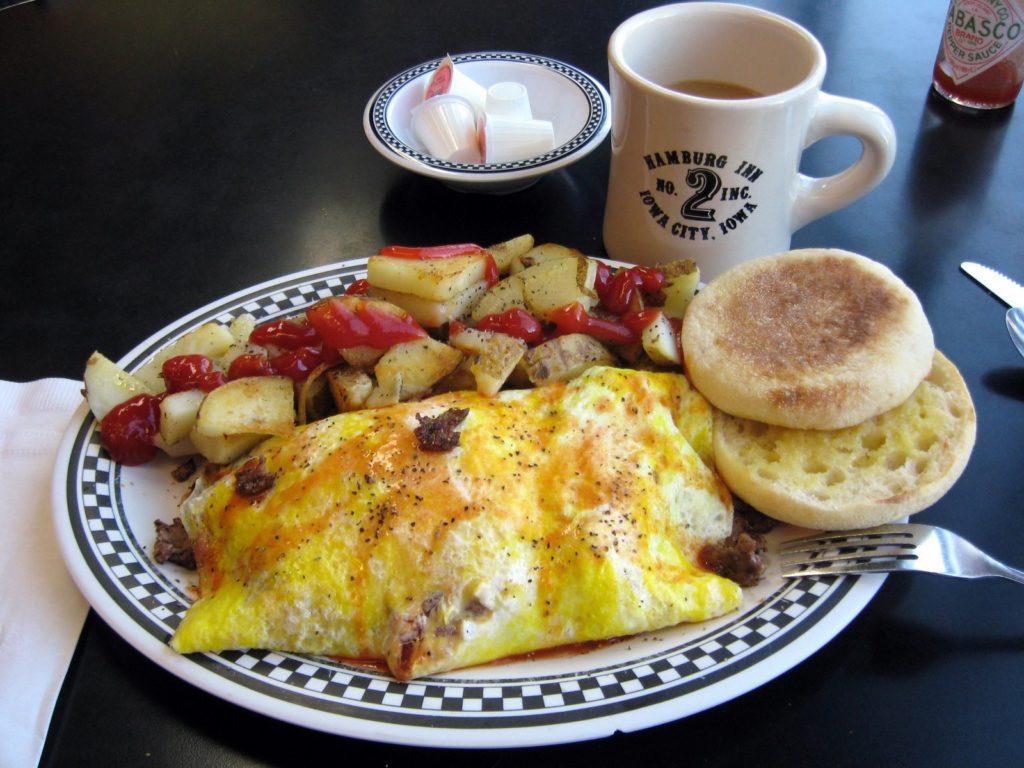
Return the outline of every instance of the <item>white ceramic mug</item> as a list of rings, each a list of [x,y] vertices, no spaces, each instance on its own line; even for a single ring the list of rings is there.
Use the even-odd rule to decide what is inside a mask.
[[[612,154],[603,235],[608,256],[626,262],[650,264],[684,258],[696,259],[704,280],[752,257],[789,249],[792,233],[811,221],[848,204],[871,190],[887,175],[895,158],[895,131],[890,120],[877,106],[821,92],[827,59],[820,43],[800,25],[769,12],[741,5],[697,1],[664,6],[638,14],[621,24],[611,37],[608,50],[612,108]],[[829,135],[857,137],[863,148],[860,158],[842,173],[814,179],[798,172],[801,154],[805,147]],[[691,90],[709,82],[749,88],[750,96],[722,98],[693,95],[676,88]]]

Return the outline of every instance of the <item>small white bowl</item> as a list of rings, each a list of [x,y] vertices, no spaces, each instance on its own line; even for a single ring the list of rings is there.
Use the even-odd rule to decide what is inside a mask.
[[[411,111],[422,101],[425,84],[442,59],[435,59],[407,70],[387,81],[370,99],[364,111],[364,130],[370,142],[385,158],[406,169],[441,181],[450,187],[462,191],[502,194],[521,190],[536,182],[546,173],[566,166],[587,155],[603,141],[610,129],[610,98],[604,86],[589,75],[566,63],[537,55],[509,52],[480,52],[451,56],[456,67],[485,88],[500,82],[519,82],[526,86],[534,119],[551,121],[554,127],[555,149],[539,156],[513,162],[479,164],[445,161],[430,156],[415,137],[411,125]]]

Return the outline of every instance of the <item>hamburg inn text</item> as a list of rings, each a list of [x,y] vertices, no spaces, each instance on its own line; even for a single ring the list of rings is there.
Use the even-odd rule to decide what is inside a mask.
[[[730,163],[729,155],[685,150],[665,150],[644,155],[643,160],[652,183],[639,193],[639,199],[655,223],[676,237],[689,240],[711,240],[728,235],[746,222],[756,211],[756,184],[764,172],[757,164],[744,160]]]

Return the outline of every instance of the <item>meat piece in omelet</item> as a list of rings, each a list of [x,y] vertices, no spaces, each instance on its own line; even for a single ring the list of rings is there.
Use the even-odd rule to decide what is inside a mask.
[[[547,648],[624,636],[718,616],[739,606],[742,591],[736,584],[699,567],[697,554],[704,544],[730,535],[732,511],[730,496],[711,469],[711,410],[681,375],[597,367],[571,382],[486,397],[470,392],[447,393],[423,401],[337,415],[308,425],[287,438],[271,438],[215,481],[196,490],[183,506],[183,518],[196,548],[201,596],[188,610],[170,643],[180,653],[253,647],[384,661],[396,678],[403,680]],[[454,424],[458,443],[448,450],[423,450],[414,434],[423,422],[455,409],[466,410]],[[237,471],[255,466],[273,478],[258,494],[239,493]]]

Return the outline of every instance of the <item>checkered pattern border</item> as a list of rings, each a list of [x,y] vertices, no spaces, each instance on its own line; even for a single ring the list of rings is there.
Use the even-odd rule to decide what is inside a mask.
[[[109,590],[116,589],[115,600],[124,608],[138,617],[148,617],[150,623],[163,624],[173,631],[187,606],[186,596],[150,561],[135,535],[152,538],[153,533],[149,531],[132,532],[125,521],[119,496],[119,467],[109,460],[100,447],[98,431],[92,430],[81,457],[79,495],[80,512],[84,529],[78,540],[85,539],[93,558],[90,564],[94,572],[104,577]]]
[[[513,171],[541,167],[572,153],[594,138],[608,119],[608,111],[601,93],[590,78],[579,70],[562,62],[542,57],[508,52],[488,52],[453,56],[454,63],[485,61],[521,62],[541,66],[561,74],[579,88],[588,102],[589,112],[587,121],[572,139],[548,153],[523,161],[483,164],[474,164],[444,161],[418,151],[402,141],[391,129],[387,117],[390,102],[406,83],[436,69],[441,59],[427,62],[402,73],[384,85],[375,97],[371,110],[371,123],[376,136],[396,154],[411,158],[432,168],[483,174]]]
[[[487,681],[455,680],[400,682],[315,658],[272,652],[242,651],[222,653],[223,659],[249,672],[295,690],[314,693],[325,698],[372,707],[425,713],[496,714],[510,715],[583,709],[679,688],[690,690],[703,684],[716,668],[722,668],[750,653],[795,622],[831,590],[836,580],[807,578],[800,581],[738,625],[663,654],[626,666],[553,679]]]
[[[437,724],[436,717],[458,716],[456,727],[466,727],[476,718],[494,716],[505,722],[549,717],[559,721],[596,717],[609,707],[633,709],[650,702],[681,696],[765,658],[781,643],[789,642],[815,623],[850,588],[842,577],[807,578],[790,581],[746,614],[671,649],[637,657],[624,664],[553,677],[503,680],[440,678],[401,683],[371,671],[324,658],[259,650],[234,651],[188,657],[207,669],[253,689],[306,706],[372,719]],[[172,577],[149,558],[148,549],[154,532],[130,529],[120,494],[122,468],[110,461],[102,450],[94,423],[90,418],[82,425],[72,461],[69,489],[70,521],[85,559],[110,598],[140,626],[163,643],[171,636],[188,607],[189,597]],[[185,327],[168,330],[163,342],[210,319],[228,320],[240,312],[251,312],[258,320],[295,312],[323,297],[339,293],[366,268],[364,260],[296,281],[285,281],[232,297],[195,315]]]
[[[338,277],[334,276],[309,284],[296,286],[292,289],[276,291],[264,296],[255,297],[238,307],[238,312],[228,312],[217,317],[218,322],[229,323],[240,311],[251,314],[258,320],[294,314],[322,299],[344,293],[345,287],[350,281],[344,281]]]

